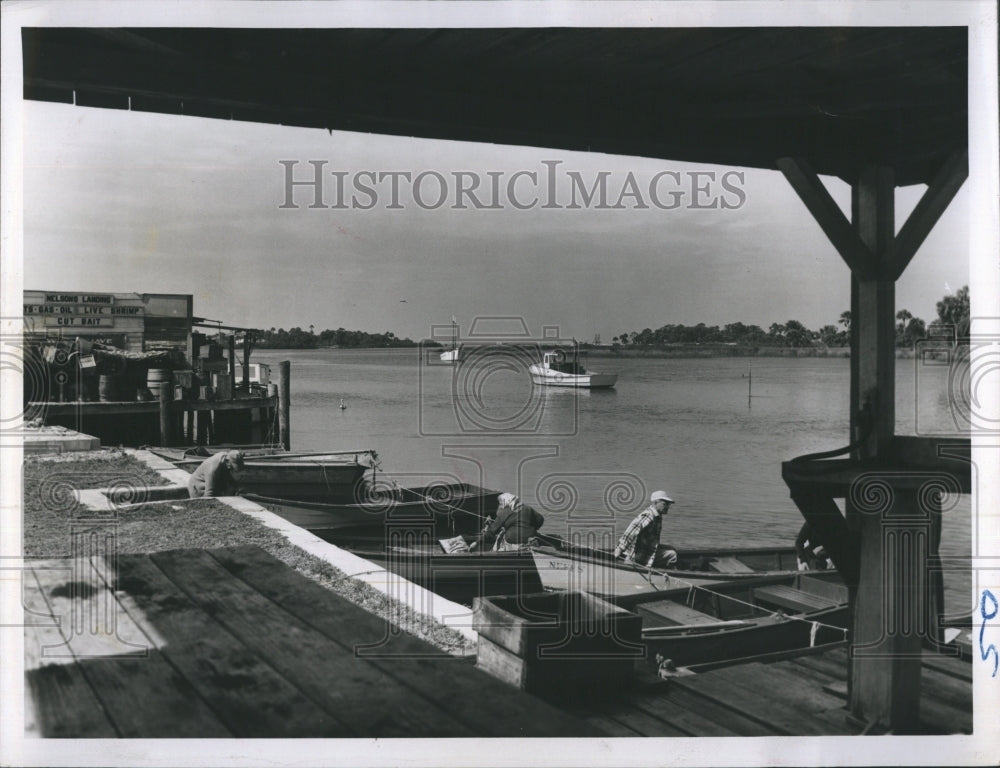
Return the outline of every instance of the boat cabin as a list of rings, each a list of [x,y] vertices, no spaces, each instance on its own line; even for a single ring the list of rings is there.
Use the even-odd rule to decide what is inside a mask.
[[[578,359],[567,360],[565,352],[559,350],[551,352],[546,352],[543,356],[543,366],[546,368],[556,372],[573,375],[585,375],[587,372],[583,365],[579,363]]]

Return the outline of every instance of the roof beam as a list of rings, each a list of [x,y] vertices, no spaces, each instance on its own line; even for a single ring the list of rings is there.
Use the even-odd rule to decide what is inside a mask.
[[[785,157],[777,160],[777,165],[835,248],[855,275],[862,278],[874,278],[877,265],[874,255],[845,216],[808,163],[802,158]]]
[[[898,280],[905,270],[915,254],[968,177],[968,149],[966,148],[950,155],[921,198],[896,237],[894,243],[890,266],[893,280]]]

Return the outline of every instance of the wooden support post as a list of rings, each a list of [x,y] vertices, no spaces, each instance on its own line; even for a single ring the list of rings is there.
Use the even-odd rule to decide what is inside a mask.
[[[159,385],[159,418],[160,424],[159,443],[163,446],[169,446],[173,444],[172,413],[173,391],[173,385],[169,382],[161,382]]]
[[[852,443],[864,435],[864,444],[855,453],[855,458],[876,456],[887,451],[894,433],[895,417],[895,283],[890,271],[894,236],[894,187],[892,170],[885,168],[869,168],[864,170],[853,188],[852,203],[854,221],[860,238],[875,256],[874,277],[857,276],[855,271],[852,281],[851,355],[852,363]]]
[[[280,361],[279,366],[278,397],[279,419],[279,440],[285,450],[291,450],[290,445],[290,361]]]
[[[236,370],[235,347],[235,336],[231,334],[228,338],[229,372],[230,380],[230,395],[229,399],[235,399],[236,385],[237,387],[235,374]]]
[[[244,332],[243,347],[242,372],[243,378],[243,386],[246,392],[250,392],[250,379],[249,364],[252,335],[250,331]]]
[[[850,707],[854,715],[868,722],[876,720],[898,733],[914,732],[919,728],[921,631],[913,631],[926,604],[927,541],[914,520],[917,498],[895,477],[888,476],[883,483],[889,502],[881,511],[860,510],[857,496],[850,494],[847,501],[848,526],[856,530],[859,538],[859,578],[853,601],[852,643],[849,688]],[[852,214],[859,237],[874,256],[874,269],[852,275],[851,365],[851,433],[855,459],[886,457],[891,452],[895,421],[895,289],[893,264],[894,226],[894,180],[891,168],[871,167],[863,170],[852,190]]]
[[[854,624],[851,639],[851,676],[850,703],[853,714],[866,722],[878,721],[896,734],[914,734],[920,731],[920,662],[923,643],[932,633],[926,578],[929,553],[933,543],[932,524],[926,515],[920,516],[918,493],[913,489],[892,488],[891,479],[886,480],[888,491],[885,507],[860,513],[862,580],[854,607]]]

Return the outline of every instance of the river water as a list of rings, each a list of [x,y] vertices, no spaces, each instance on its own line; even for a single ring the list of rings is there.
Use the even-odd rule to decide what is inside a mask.
[[[687,359],[593,358],[587,367],[619,373],[615,390],[575,391],[532,386],[526,370],[529,358],[510,347],[467,359],[457,366],[441,365],[435,349],[351,350],[259,350],[253,360],[271,364],[274,378],[279,360],[291,360],[291,438],[293,451],[376,449],[383,473],[405,485],[463,481],[517,494],[546,516],[545,531],[556,534],[585,529],[610,537],[620,533],[654,490],[665,489],[675,501],[664,527],[663,540],[678,546],[791,545],[802,520],[779,473],[781,462],[803,454],[843,447],[848,443],[849,360],[841,358],[721,358]],[[948,366],[901,359],[897,363],[896,434],[958,434],[950,387],[957,380]],[[944,502],[942,555],[949,559],[970,557],[970,499],[963,497]],[[968,575],[950,573],[945,577],[949,605],[970,604]]]

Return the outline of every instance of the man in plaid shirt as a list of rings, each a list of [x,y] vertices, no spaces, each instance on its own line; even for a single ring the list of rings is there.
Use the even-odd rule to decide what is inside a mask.
[[[622,557],[637,564],[651,567],[655,564],[661,567],[673,567],[677,561],[677,553],[673,548],[659,545],[663,518],[668,512],[673,501],[663,490],[652,492],[650,506],[643,510],[630,524],[621,537],[614,551],[615,558]]]

